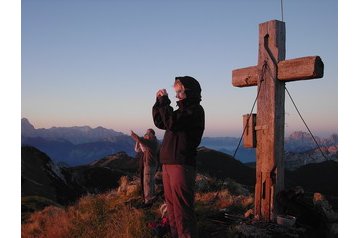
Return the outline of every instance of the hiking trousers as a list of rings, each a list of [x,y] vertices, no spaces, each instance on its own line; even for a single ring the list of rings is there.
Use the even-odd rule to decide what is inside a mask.
[[[143,178],[143,187],[144,199],[145,203],[149,203],[150,202],[154,199],[155,195],[155,177],[156,165],[155,167],[147,165],[144,165]]]
[[[196,171],[193,166],[183,165],[173,165],[163,164],[163,178],[164,194],[167,206],[168,215],[172,238],[198,238],[197,223],[194,209],[195,183]]]

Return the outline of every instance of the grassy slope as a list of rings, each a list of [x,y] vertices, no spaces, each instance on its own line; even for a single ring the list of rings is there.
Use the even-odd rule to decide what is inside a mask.
[[[138,191],[135,191],[130,194],[119,193],[114,190],[106,193],[95,195],[88,195],[83,197],[74,205],[63,207],[50,206],[38,212],[34,212],[22,226],[22,237],[49,237],[53,238],[62,237],[125,237],[129,238],[146,237],[153,237],[151,231],[148,227],[148,222],[157,220],[161,217],[159,209],[163,202],[160,198],[150,209],[137,208],[136,204],[141,203],[141,198]],[[222,234],[227,231],[227,226],[219,223],[215,223],[215,217],[220,216],[224,211],[229,212],[234,210],[243,216],[244,212],[253,207],[253,197],[245,188],[231,180],[227,180],[223,182],[202,176],[197,182],[201,186],[197,188],[196,199],[196,212],[198,220],[198,226],[200,237],[205,237],[216,232]],[[223,185],[218,189],[217,184]]]

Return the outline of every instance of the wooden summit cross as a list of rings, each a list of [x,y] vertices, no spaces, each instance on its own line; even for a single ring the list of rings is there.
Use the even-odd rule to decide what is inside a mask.
[[[255,197],[255,218],[273,222],[280,211],[276,201],[276,196],[278,192],[284,189],[284,130],[285,114],[284,110],[285,90],[285,82],[298,80],[319,78],[323,77],[323,63],[319,56],[314,56],[285,60],[285,23],[277,20],[272,20],[259,24],[259,50],[258,65],[246,68],[238,69],[232,71],[232,85],[236,87],[258,86],[257,107],[257,115],[253,114],[249,121],[247,120],[249,116],[244,114],[244,129],[247,122],[248,123],[244,144],[245,147],[257,147],[256,152],[256,174]]]

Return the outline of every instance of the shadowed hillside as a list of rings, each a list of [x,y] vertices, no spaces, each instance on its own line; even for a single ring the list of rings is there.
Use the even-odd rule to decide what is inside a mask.
[[[22,147],[21,156],[21,176],[22,188],[21,192],[22,196],[41,196],[59,203],[64,204],[76,196],[71,190],[60,168],[56,166],[46,154],[40,151],[33,147],[26,147]]]
[[[134,158],[131,157],[124,152],[119,152],[112,155],[107,156],[102,159],[90,163],[90,166],[103,167],[107,167],[112,169],[113,170],[117,170],[129,173],[135,173],[138,169],[138,160]]]
[[[78,189],[84,193],[99,193],[107,191],[114,188],[118,186],[118,181],[121,176],[132,176],[136,175],[138,168],[138,160],[129,156],[123,152],[118,152],[118,153],[104,157],[103,159],[90,163],[92,164],[87,165],[65,168],[63,168],[63,172],[65,175],[67,180],[74,184]]]
[[[21,147],[21,180],[22,214],[23,218],[29,213],[50,205],[66,205],[75,202],[81,196],[88,193],[102,193],[117,187],[119,178],[124,175],[134,175],[137,169],[138,161],[121,152],[104,158],[90,165],[65,168],[61,168],[54,164],[50,158],[43,152],[33,147],[27,146]]]
[[[40,209],[51,204],[68,204],[78,198],[78,194],[77,191],[73,190],[66,180],[60,169],[55,165],[47,155],[33,147],[24,146],[21,150],[21,186],[22,208],[22,214]]]
[[[301,185],[305,190],[312,192],[319,192],[325,194],[333,195],[338,196],[338,162],[332,160],[319,163],[309,164],[301,167],[294,171],[285,171],[285,181],[286,187]]]
[[[236,160],[231,156],[224,153],[203,147],[198,148],[197,162],[197,166],[198,172],[205,174],[206,173],[212,176],[219,178],[231,178],[238,182],[242,184],[249,185],[255,185],[255,169],[249,167],[240,162],[241,161]]]

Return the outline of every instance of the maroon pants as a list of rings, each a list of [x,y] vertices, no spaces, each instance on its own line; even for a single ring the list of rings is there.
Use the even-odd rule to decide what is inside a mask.
[[[163,164],[163,177],[164,193],[167,206],[168,215],[172,237],[177,238],[198,237],[197,231],[196,218],[194,210],[195,183],[196,171],[194,167],[186,165],[169,165]]]

